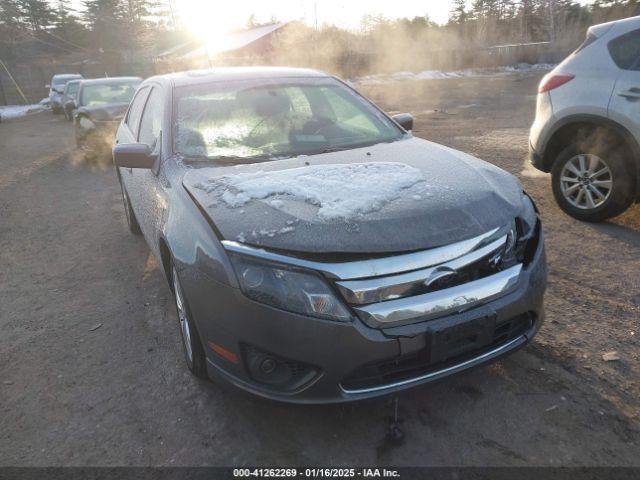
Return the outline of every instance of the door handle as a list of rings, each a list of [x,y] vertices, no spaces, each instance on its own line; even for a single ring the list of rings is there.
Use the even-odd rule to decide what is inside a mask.
[[[633,87],[626,90],[625,90],[618,92],[618,95],[625,98],[629,100],[639,100],[640,98],[640,88],[638,87]]]

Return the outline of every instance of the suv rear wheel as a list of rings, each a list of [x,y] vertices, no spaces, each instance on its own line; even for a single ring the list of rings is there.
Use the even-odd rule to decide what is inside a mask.
[[[627,152],[625,148],[604,145],[599,147],[586,147],[577,142],[568,146],[560,152],[552,167],[552,187],[555,199],[562,210],[576,219],[589,222],[599,222],[618,215],[625,211],[634,201],[634,178],[626,160]]]

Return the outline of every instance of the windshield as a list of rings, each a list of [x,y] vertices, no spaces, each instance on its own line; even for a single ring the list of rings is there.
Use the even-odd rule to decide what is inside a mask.
[[[130,81],[128,82],[116,83],[94,84],[84,85],[81,95],[81,106],[96,106],[121,103],[129,103],[131,100],[140,81]]]
[[[79,88],[79,82],[71,82],[67,84],[65,88],[66,94],[71,96],[76,94]]]
[[[81,77],[77,76],[68,76],[66,77],[61,77],[53,78],[52,81],[52,85],[57,88],[64,88],[65,85],[70,81]]]
[[[240,163],[359,147],[382,142],[390,142],[403,137],[404,133],[381,112],[342,84],[334,80],[313,78],[291,83],[262,84],[253,82],[218,83],[178,89],[176,107],[174,114],[174,150],[190,159],[230,161]]]

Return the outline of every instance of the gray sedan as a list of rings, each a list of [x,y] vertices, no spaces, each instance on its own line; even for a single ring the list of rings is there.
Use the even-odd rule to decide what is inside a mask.
[[[465,154],[412,136],[413,118],[407,114],[390,117],[342,81],[317,71],[281,68],[232,68],[152,77],[141,84],[118,130],[113,152],[129,229],[145,238],[173,290],[187,366],[196,376],[224,380],[255,394],[288,402],[321,403],[350,401],[391,393],[435,380],[496,359],[528,343],[542,325],[546,272],[543,234],[535,205],[516,178],[492,165]]]
[[[86,154],[101,153],[106,150],[108,152],[113,142],[115,132],[135,93],[138,86],[143,80],[138,77],[111,77],[105,78],[83,80],[80,84],[75,100],[71,101],[64,107],[75,111],[73,120],[77,147]]]

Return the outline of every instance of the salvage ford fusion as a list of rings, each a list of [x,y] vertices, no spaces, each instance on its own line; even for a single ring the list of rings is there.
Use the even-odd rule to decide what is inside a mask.
[[[255,394],[279,400],[306,403],[340,402],[376,396],[432,381],[495,359],[527,343],[542,325],[546,272],[543,236],[536,209],[516,178],[494,166],[457,151],[411,136],[411,115],[388,116],[340,80],[315,71],[277,68],[231,68],[154,77],[141,84],[118,130],[114,153],[129,229],[145,237],[173,290],[188,368],[199,377],[221,378]]]

